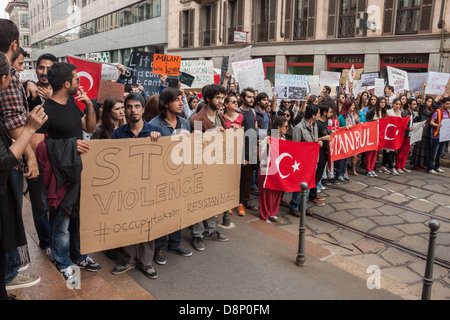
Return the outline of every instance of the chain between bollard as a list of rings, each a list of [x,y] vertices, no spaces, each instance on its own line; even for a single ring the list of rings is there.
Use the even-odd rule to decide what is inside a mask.
[[[437,231],[440,227],[439,222],[435,220],[431,220],[429,223],[430,233],[430,237],[428,249],[426,265],[425,274],[423,278],[422,300],[431,300],[431,295],[433,280],[433,271],[435,256],[435,247],[437,235]]]
[[[299,232],[299,243],[297,257],[296,261],[296,265],[300,266],[304,266],[306,262],[305,251],[305,246],[306,224],[306,211],[307,193],[308,187],[309,187],[307,183],[302,183],[301,186],[302,191],[301,208],[301,212]]]

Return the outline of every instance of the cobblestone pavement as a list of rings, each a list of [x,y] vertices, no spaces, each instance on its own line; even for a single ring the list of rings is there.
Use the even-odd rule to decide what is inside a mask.
[[[436,258],[450,263],[450,169],[447,173],[436,175],[415,171],[397,176],[380,173],[378,178],[368,178],[362,173],[358,176],[351,176],[351,182],[329,187],[320,194],[327,198],[325,207],[309,207],[313,213],[349,227],[393,242],[391,244],[378,241],[359,233],[322,221],[315,217],[307,217],[307,240],[327,248],[333,254],[326,260],[368,279],[370,275],[367,267],[372,266],[379,266],[383,283],[396,293],[410,299],[420,299],[426,260],[401,249],[406,248],[422,253],[426,257],[430,230],[427,224],[433,219],[438,220],[440,224],[436,245]],[[450,300],[450,270],[435,263],[434,268],[433,299],[443,299]],[[299,219],[287,214],[288,209],[280,206],[280,215],[284,220],[284,224],[277,224],[282,228],[298,235]],[[284,198],[289,201],[291,197],[288,193]]]

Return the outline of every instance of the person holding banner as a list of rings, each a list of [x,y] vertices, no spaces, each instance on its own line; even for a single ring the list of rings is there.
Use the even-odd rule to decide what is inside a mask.
[[[387,116],[387,111],[386,106],[387,108],[386,98],[381,97],[377,99],[376,106],[368,111],[366,115],[366,120],[369,122],[374,121],[378,121],[378,120]],[[373,151],[368,151],[366,154],[366,175],[369,177],[377,177],[375,170],[375,166],[378,154],[378,149]]]
[[[269,148],[272,134],[276,134],[278,132],[277,138],[281,140],[285,140],[285,135],[288,128],[288,123],[285,117],[279,116],[275,116],[272,120],[267,137],[260,142],[260,152],[261,156],[260,167],[258,174],[259,199],[260,215],[260,219],[269,223],[273,222],[276,223],[282,223],[282,220],[277,216],[283,191],[264,188],[264,183],[268,172]]]
[[[446,142],[440,142],[440,130],[442,126],[442,121],[450,118],[449,109],[450,111],[450,97],[445,97],[442,101],[441,107],[435,111],[430,121],[430,125],[432,128],[431,142],[430,151],[430,158],[427,170],[430,173],[434,174],[441,173],[446,172],[440,168],[440,159],[444,154],[445,150]]]
[[[382,165],[379,172],[383,172],[387,174],[391,174],[395,176],[399,175],[399,174],[395,167],[394,161],[396,153],[396,150],[389,149],[385,149],[384,151],[383,149],[383,158]],[[392,109],[388,109],[387,112],[387,116],[401,117],[401,111],[402,103],[400,98],[395,98],[392,103]]]
[[[413,169],[421,172],[426,170],[428,166],[430,154],[431,132],[430,120],[435,110],[433,106],[434,99],[429,96],[425,96],[425,103],[419,106],[419,116],[420,118],[419,122],[425,121],[425,125],[422,136],[422,140],[416,143],[414,147],[413,152],[411,159],[411,165],[413,165]]]
[[[338,119],[339,121],[339,127],[348,129],[357,124],[357,121],[359,124],[359,119],[357,115],[355,101],[348,99],[344,103],[341,109],[340,115]],[[347,174],[347,166],[348,158],[336,161],[336,170],[337,180],[341,182],[347,182],[351,181]]]
[[[410,170],[405,168],[406,161],[411,147],[410,141],[413,129],[413,123],[418,121],[415,116],[415,111],[417,108],[417,101],[414,99],[408,99],[406,105],[406,109],[402,113],[402,117],[409,117],[410,120],[406,129],[404,138],[403,143],[401,147],[397,153],[396,168],[398,173],[402,174],[411,172]]]

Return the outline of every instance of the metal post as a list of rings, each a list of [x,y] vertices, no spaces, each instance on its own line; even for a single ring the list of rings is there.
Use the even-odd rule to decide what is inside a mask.
[[[306,183],[302,183],[301,186],[302,191],[301,200],[301,212],[299,232],[299,241],[298,252],[297,256],[296,263],[299,266],[304,266],[306,262],[305,251],[305,239],[306,227],[305,223],[306,219],[306,200],[307,196],[308,184]]]
[[[439,221],[433,220],[429,221],[430,235],[428,250],[426,265],[425,274],[423,278],[422,300],[431,300],[431,295],[433,280],[433,271],[435,255],[435,246],[437,235],[437,231],[440,227]]]
[[[229,210],[225,212],[224,211],[223,218],[223,223],[222,221],[223,226],[229,227],[230,225],[231,217],[230,219],[230,214]]]

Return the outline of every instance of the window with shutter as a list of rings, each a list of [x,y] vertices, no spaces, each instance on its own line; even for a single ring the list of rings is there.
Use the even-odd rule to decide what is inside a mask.
[[[328,38],[334,38],[335,36],[336,24],[337,0],[329,0],[328,15],[327,34]]]
[[[431,31],[432,20],[433,4],[433,0],[423,0],[422,3],[421,8],[420,19],[419,32],[422,33],[427,33]]]
[[[195,18],[195,9],[191,9],[188,13],[188,47],[193,47],[194,45],[194,36]]]
[[[394,0],[385,0],[384,9],[383,31],[383,34],[392,34],[393,32],[392,28],[393,24],[393,20],[394,14],[393,16],[394,8]]]
[[[284,29],[284,40],[287,41],[291,40],[291,30],[292,10],[292,0],[286,0],[285,9],[285,13],[284,20],[285,18]]]
[[[296,0],[295,3],[293,37],[294,40],[306,40],[307,36],[308,28],[309,6],[310,0]]]
[[[433,0],[397,0],[395,31],[395,34],[401,35],[404,34],[408,34],[427,33],[431,31],[433,7]]]
[[[277,1],[275,0],[269,0],[269,40],[276,40],[276,20],[277,14]]]
[[[308,11],[307,30],[307,36],[310,40],[311,39],[315,37],[315,25],[316,5],[316,1],[314,0],[309,0]]]

